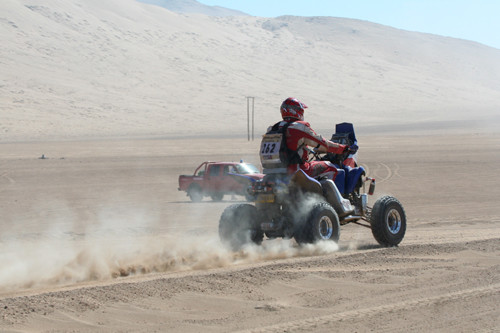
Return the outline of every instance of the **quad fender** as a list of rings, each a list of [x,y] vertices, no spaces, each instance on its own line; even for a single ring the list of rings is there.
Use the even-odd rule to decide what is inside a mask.
[[[300,189],[304,192],[316,193],[317,194],[322,195],[323,193],[322,187],[319,181],[307,175],[303,170],[299,169],[292,177],[290,181],[290,187],[295,187]]]
[[[340,192],[337,187],[333,181],[328,179],[321,182],[323,192],[323,196],[325,197],[327,201],[335,210],[339,217],[343,217],[352,213],[354,210],[349,200],[343,198]]]
[[[356,167],[354,168],[346,167],[346,179],[344,192],[345,194],[350,193],[354,190],[358,182],[359,178],[363,176],[366,173],[364,168],[362,167]]]

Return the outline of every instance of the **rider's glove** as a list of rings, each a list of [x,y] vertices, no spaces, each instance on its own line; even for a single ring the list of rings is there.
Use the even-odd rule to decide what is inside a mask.
[[[348,147],[348,149],[349,153],[353,154],[356,153],[359,147],[358,148],[357,144],[354,144]]]

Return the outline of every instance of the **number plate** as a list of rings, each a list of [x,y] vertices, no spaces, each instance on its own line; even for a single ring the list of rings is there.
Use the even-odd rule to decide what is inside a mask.
[[[282,137],[280,134],[274,134],[270,135],[268,134],[263,137],[261,144],[260,155],[262,160],[266,161],[279,159],[279,151],[281,143]]]
[[[275,195],[273,194],[259,194],[256,200],[257,203],[274,203],[275,201]]]

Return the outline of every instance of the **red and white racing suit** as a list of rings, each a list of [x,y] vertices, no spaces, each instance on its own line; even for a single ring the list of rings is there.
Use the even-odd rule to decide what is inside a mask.
[[[311,128],[309,123],[302,121],[292,121],[287,129],[286,138],[286,143],[288,148],[297,152],[301,158],[303,162],[302,164],[293,164],[288,167],[288,173],[291,174],[295,173],[300,168],[309,176],[315,178],[319,176],[325,176],[333,180],[337,173],[337,169],[331,162],[325,161],[317,161],[307,162],[308,156],[308,152],[304,149],[307,145],[311,148],[315,148],[320,152],[324,152],[340,154],[346,150],[347,146],[335,143],[325,139],[320,135],[316,134],[314,130]],[[282,121],[279,125],[280,128],[286,124],[286,121]]]

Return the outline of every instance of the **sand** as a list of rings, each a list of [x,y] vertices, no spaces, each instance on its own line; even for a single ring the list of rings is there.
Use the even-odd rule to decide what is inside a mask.
[[[402,331],[425,332],[494,332],[500,330],[500,216],[498,212],[500,157],[499,113],[500,51],[472,42],[404,31],[360,21],[330,18],[293,18],[215,17],[179,14],[130,1],[45,1],[4,0],[1,7],[0,90],[0,332],[331,332]],[[369,203],[386,194],[396,196],[404,206],[409,220],[406,235],[399,247],[381,248],[368,229],[353,223],[342,227],[339,244],[321,243],[300,247],[292,240],[264,240],[263,245],[232,252],[222,246],[217,236],[218,220],[225,207],[243,201],[243,197],[224,196],[224,201],[192,203],[177,187],[177,176],[190,173],[205,160],[235,161],[244,160],[259,165],[259,138],[267,126],[279,119],[277,105],[292,94],[311,106],[305,117],[319,133],[329,138],[337,121],[354,122],[360,147],[360,162],[377,181],[376,192]],[[246,100],[247,95],[256,95],[256,140],[247,141]]]
[[[401,199],[408,216],[407,235],[397,248],[380,248],[367,228],[355,225],[343,226],[339,245],[319,244],[301,248],[292,241],[265,240],[262,247],[252,247],[237,253],[230,252],[219,243],[217,232],[218,219],[225,206],[242,201],[242,197],[226,196],[222,202],[214,203],[207,199],[200,203],[191,203],[184,193],[176,190],[177,175],[188,172],[205,159],[254,161],[257,143],[243,139],[99,141],[82,142],[18,143],[2,145],[1,205],[2,219],[0,292],[1,329],[5,331],[101,331],[105,332],[198,331],[331,331],[332,327],[339,331],[494,331],[499,328],[500,267],[499,216],[495,205],[500,191],[491,177],[499,170],[500,135],[363,135],[358,134],[363,164],[378,181],[376,197],[389,193]],[[482,173],[470,166],[481,160]],[[202,147],[203,153],[184,145]],[[464,149],[471,152],[464,158]]]

